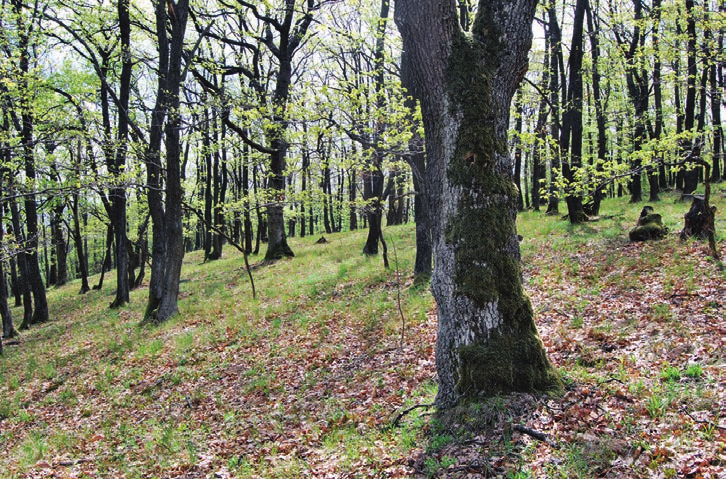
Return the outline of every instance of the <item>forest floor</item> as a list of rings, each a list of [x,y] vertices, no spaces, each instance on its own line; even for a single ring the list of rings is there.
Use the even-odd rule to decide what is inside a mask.
[[[641,244],[628,243],[627,234],[643,206],[608,200],[600,220],[574,229],[560,219],[529,211],[520,217],[525,286],[536,312],[536,321],[550,358],[562,375],[566,391],[556,398],[521,394],[494,398],[438,414],[428,407],[436,392],[434,354],[437,315],[429,292],[412,287],[413,226],[386,228],[392,270],[384,271],[380,258],[360,255],[366,232],[326,235],[329,244],[314,245],[319,236],[290,240],[297,257],[253,269],[259,297],[253,300],[240,257],[227,248],[223,259],[205,264],[198,252],[186,255],[178,317],[157,328],[138,328],[147,290],[133,291],[130,305],[109,311],[114,279],[107,276],[105,289],[80,296],[76,283],[49,291],[52,321],[32,328],[8,344],[0,365],[0,477],[156,477],[161,478],[294,477],[466,477],[539,478],[642,477],[725,478],[726,470],[726,276],[721,263],[710,259],[706,243],[678,240],[686,205],[665,197],[655,207],[672,231],[665,240]],[[726,221],[717,217],[717,242],[723,256]],[[726,205],[723,193],[717,189],[719,213]]]

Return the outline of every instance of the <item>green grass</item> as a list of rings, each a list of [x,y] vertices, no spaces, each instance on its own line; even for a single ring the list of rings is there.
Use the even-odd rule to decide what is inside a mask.
[[[324,475],[325,466],[335,475],[382,477],[407,465],[409,457],[426,476],[444,477],[461,465],[468,453],[501,458],[501,477],[505,477],[591,477],[605,469],[616,449],[607,434],[576,436],[550,453],[559,466],[547,472],[537,464],[538,446],[512,433],[511,425],[571,411],[568,398],[549,406],[515,396],[467,405],[444,419],[424,408],[409,413],[396,429],[389,426],[396,413],[417,404],[431,403],[435,395],[433,301],[426,287],[413,288],[414,228],[410,225],[384,229],[394,270],[384,270],[381,258],[361,255],[366,231],[325,235],[330,244],[314,245],[318,236],[289,239],[297,257],[254,268],[258,297],[253,299],[241,256],[227,246],[222,259],[205,265],[199,251],[185,257],[178,316],[157,328],[139,328],[147,292],[143,288],[132,292],[130,304],[113,311],[107,307],[113,297],[114,274],[107,274],[104,289],[79,296],[77,282],[48,291],[52,320],[21,334],[20,345],[8,346],[0,364],[0,437],[5,459],[0,478],[31,475],[37,462],[94,458],[77,466],[88,474],[112,477],[165,477],[191,471],[210,476],[225,467],[235,477],[291,477]],[[702,351],[697,363],[664,357],[689,339],[680,308],[671,295],[689,302],[700,293],[706,272],[697,259],[706,248],[698,243],[682,243],[676,239],[686,205],[669,200],[654,205],[672,232],[664,241],[635,247],[625,240],[642,207],[607,199],[601,220],[579,228],[537,212],[524,212],[519,220],[525,284],[533,296],[538,322],[571,394],[598,391],[627,411],[627,421],[601,414],[599,428],[642,438],[651,430],[667,430],[681,408],[706,411],[717,408],[720,360],[714,352]],[[639,309],[620,309],[610,303],[651,293],[645,282],[657,276],[664,289]],[[693,423],[688,441],[716,439],[719,430]],[[712,321],[719,321],[718,297],[699,310]],[[403,350],[399,349],[403,323],[398,310],[399,302],[406,322]],[[724,219],[717,218],[717,241],[723,241]],[[635,352],[635,336],[649,348]],[[592,396],[584,395],[571,404],[586,403]],[[643,365],[644,350],[653,364]]]

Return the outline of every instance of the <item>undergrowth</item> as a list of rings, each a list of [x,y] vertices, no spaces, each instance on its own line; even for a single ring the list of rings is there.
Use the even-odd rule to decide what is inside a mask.
[[[77,282],[48,292],[52,321],[23,333],[0,360],[0,446],[4,453],[0,477],[82,476],[133,477],[623,477],[696,473],[712,478],[726,467],[723,429],[724,403],[724,272],[708,256],[706,243],[677,240],[687,205],[665,198],[654,206],[672,233],[663,241],[631,245],[626,238],[643,205],[626,205],[618,199],[604,202],[602,219],[577,228],[544,213],[526,212],[519,217],[525,284],[537,313],[537,324],[551,360],[561,372],[568,392],[557,399],[515,394],[436,413],[426,407],[413,409],[393,425],[394,418],[412,406],[431,403],[435,395],[435,308],[427,288],[413,287],[414,225],[385,229],[387,240],[396,246],[398,272],[384,269],[381,258],[361,255],[366,231],[326,235],[329,244],[315,245],[316,237],[289,239],[297,257],[265,265],[253,262],[258,298],[253,300],[241,257],[229,247],[220,260],[204,264],[201,252],[188,253],[183,267],[178,316],[157,328],[139,328],[147,289],[132,291],[130,304],[110,311],[115,275],[107,273],[105,289],[78,296]],[[725,221],[717,215],[717,241],[723,251]],[[407,324],[402,346],[399,303]],[[545,441],[528,434],[528,430],[543,433]]]

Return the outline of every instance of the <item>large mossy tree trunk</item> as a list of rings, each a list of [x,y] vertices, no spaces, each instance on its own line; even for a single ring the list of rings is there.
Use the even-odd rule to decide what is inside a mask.
[[[559,380],[547,357],[534,323],[532,307],[521,284],[520,253],[515,221],[517,192],[513,183],[512,164],[507,148],[507,132],[511,99],[527,68],[527,54],[532,38],[531,27],[537,0],[490,1],[480,0],[471,35],[464,34],[459,24],[455,3],[432,0],[396,0],[396,20],[404,41],[403,69],[407,69],[408,87],[421,102],[429,163],[426,179],[430,201],[435,264],[431,287],[438,306],[437,370],[440,383],[435,405],[440,408],[452,407],[462,398],[493,395],[515,391],[542,391],[559,388]]]

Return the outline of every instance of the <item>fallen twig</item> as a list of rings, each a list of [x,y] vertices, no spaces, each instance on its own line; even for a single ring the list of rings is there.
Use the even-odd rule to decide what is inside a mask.
[[[696,423],[701,424],[705,424],[714,428],[720,429],[722,430],[726,430],[726,426],[722,426],[711,421],[707,420],[703,420],[695,418],[685,407],[682,407],[680,411],[687,415],[690,419]]]
[[[59,461],[53,464],[54,467],[70,467],[75,466],[80,464],[94,462],[95,459],[91,458],[81,458],[79,459],[73,460]]]
[[[391,422],[392,427],[398,427],[399,424],[402,418],[409,413],[419,408],[430,408],[434,406],[433,402],[432,404],[418,404],[404,410],[397,415],[395,419]]]
[[[514,425],[514,430],[528,435],[553,447],[557,447],[557,444],[545,434],[541,432],[535,430],[521,425]]]

